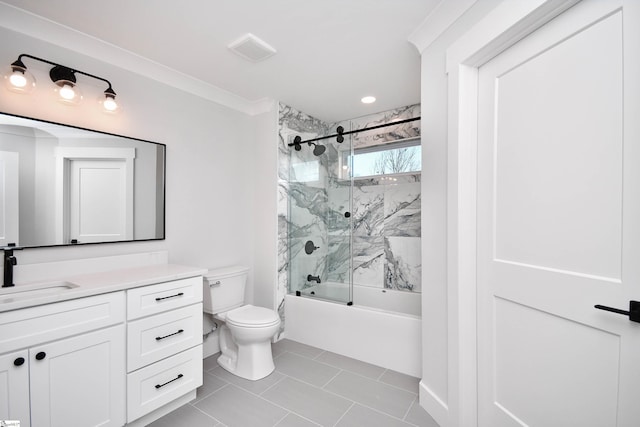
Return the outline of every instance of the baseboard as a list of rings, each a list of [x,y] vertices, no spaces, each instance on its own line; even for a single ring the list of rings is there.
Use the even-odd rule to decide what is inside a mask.
[[[420,381],[419,388],[419,403],[439,425],[441,427],[447,427],[449,424],[449,414],[448,405],[444,402],[430,389],[426,385],[423,381]]]

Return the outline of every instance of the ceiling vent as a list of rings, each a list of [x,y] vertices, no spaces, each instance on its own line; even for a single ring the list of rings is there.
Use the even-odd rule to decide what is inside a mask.
[[[276,50],[268,44],[262,40],[250,33],[249,32],[228,45],[228,48],[232,50],[233,52],[246,59],[253,62],[258,62],[266,59],[276,53]]]

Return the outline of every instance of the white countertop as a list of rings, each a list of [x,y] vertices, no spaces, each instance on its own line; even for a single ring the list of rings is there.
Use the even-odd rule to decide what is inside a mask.
[[[9,288],[0,288],[0,313],[13,310],[85,297],[124,290],[159,283],[202,275],[206,273],[207,269],[195,267],[171,264],[158,264],[146,266],[122,269],[66,277],[52,282],[69,283],[74,288],[55,291],[48,293],[26,297],[20,295],[19,290],[27,289],[41,285],[46,286],[47,281],[18,284]],[[15,292],[15,299],[8,295]]]

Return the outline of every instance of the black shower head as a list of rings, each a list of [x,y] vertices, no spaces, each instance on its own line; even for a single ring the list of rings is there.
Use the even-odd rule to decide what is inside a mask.
[[[313,152],[313,153],[315,156],[319,156],[323,154],[325,152],[326,148],[324,145],[315,145]]]

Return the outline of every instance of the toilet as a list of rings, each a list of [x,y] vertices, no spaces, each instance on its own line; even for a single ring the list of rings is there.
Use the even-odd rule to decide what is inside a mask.
[[[221,353],[217,363],[227,371],[239,377],[250,380],[258,380],[267,376],[275,370],[271,348],[271,341],[273,337],[279,330],[281,321],[277,313],[273,310],[244,303],[244,292],[249,268],[237,266],[210,270],[205,276],[203,297],[204,303],[204,312],[213,315],[215,319],[224,322],[220,327],[219,334],[219,341]]]

